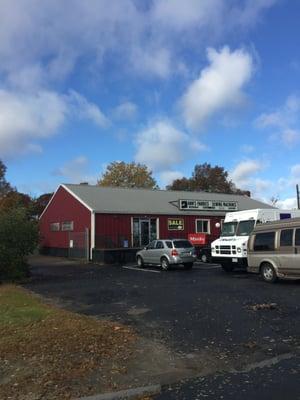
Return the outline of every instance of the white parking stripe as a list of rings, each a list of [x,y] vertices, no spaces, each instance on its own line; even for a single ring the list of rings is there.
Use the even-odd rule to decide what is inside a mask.
[[[141,271],[146,272],[161,273],[161,271],[148,269],[140,268],[132,266],[133,267],[127,266],[122,266],[122,268],[127,269],[133,270],[137,270]]]
[[[220,265],[210,266],[203,266],[195,265],[194,268],[199,269],[207,270],[214,269],[220,269],[221,267]]]

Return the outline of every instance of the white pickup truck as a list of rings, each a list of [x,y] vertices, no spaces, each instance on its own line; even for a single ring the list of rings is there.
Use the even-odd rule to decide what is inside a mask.
[[[231,271],[236,267],[242,267],[247,268],[247,246],[249,236],[256,224],[263,223],[276,220],[300,217],[300,210],[281,210],[273,208],[275,209],[257,209],[233,212],[227,213],[223,224],[220,238],[217,239],[211,243],[211,250],[212,262],[220,264],[225,271]]]

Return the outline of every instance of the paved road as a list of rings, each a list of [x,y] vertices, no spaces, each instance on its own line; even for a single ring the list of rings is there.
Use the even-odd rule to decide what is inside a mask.
[[[32,268],[33,278],[28,287],[36,292],[60,302],[69,309],[89,315],[114,319],[133,326],[143,337],[163,343],[177,355],[191,361],[192,379],[166,386],[157,399],[241,399],[282,399],[284,393],[290,399],[300,399],[299,359],[300,331],[299,311],[300,307],[300,282],[287,281],[272,285],[262,282],[258,277],[239,272],[227,275],[217,266],[202,264],[190,271],[185,271],[179,268],[166,272],[153,268],[140,270],[130,267],[103,267],[70,263],[63,264],[44,261],[36,262]],[[276,303],[273,309],[265,309],[255,310],[254,305]],[[200,357],[207,357],[207,368],[198,368]]]

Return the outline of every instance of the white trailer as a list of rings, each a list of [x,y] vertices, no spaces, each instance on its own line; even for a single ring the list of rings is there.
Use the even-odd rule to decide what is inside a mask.
[[[249,236],[256,224],[277,220],[300,217],[300,210],[282,210],[269,208],[271,209],[257,209],[233,212],[227,213],[223,224],[220,238],[217,239],[211,243],[211,250],[212,262],[220,264],[225,271],[231,271],[236,267],[242,267],[247,268],[247,245]]]

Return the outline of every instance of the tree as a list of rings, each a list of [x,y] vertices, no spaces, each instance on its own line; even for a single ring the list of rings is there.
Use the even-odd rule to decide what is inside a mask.
[[[20,193],[15,190],[12,190],[6,194],[1,200],[0,198],[0,209],[5,210],[9,210],[9,209],[21,207],[27,210],[29,214],[31,214],[32,208],[32,200],[30,196],[26,194]]]
[[[11,191],[13,190],[9,183],[6,180],[5,176],[7,168],[6,167],[2,161],[0,159],[0,200],[5,196]]]
[[[229,178],[229,174],[224,168],[217,165],[213,167],[207,163],[195,165],[191,178],[183,178],[175,180],[172,184],[167,187],[168,190],[175,190],[198,191],[215,192],[219,193],[238,194],[246,195],[250,196],[250,192],[241,190],[237,188],[234,184]]]
[[[0,210],[0,279],[11,279],[13,280],[22,278],[28,275],[28,266],[26,262],[26,256],[33,252],[38,242],[38,230],[37,223],[29,218],[27,212],[24,208],[18,207],[5,210]]]
[[[53,195],[53,193],[45,193],[34,199],[33,198],[32,204],[33,202],[33,215],[38,216],[40,216],[49,202],[51,198]]]
[[[158,187],[156,182],[152,175],[152,171],[148,170],[147,166],[142,164],[133,162],[129,163],[121,162],[111,162],[107,167],[106,171],[98,182],[99,186],[113,187],[134,188],[140,188],[155,189]]]

